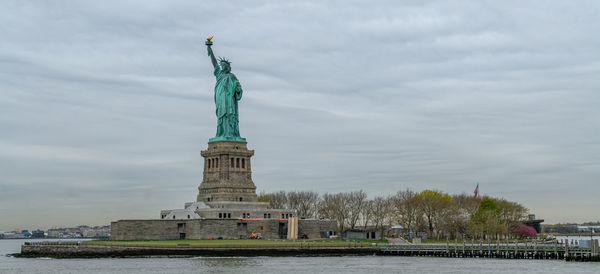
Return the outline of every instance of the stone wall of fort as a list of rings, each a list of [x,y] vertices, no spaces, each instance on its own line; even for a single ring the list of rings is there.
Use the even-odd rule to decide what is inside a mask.
[[[287,219],[183,219],[179,220],[120,220],[111,223],[111,240],[160,240],[185,239],[206,239],[211,237],[215,239],[221,238],[226,239],[232,239],[247,238],[253,233],[259,233],[263,239],[285,239],[287,236]],[[306,219],[298,221],[298,235],[301,239],[303,235],[311,239],[327,237],[330,231],[335,231],[336,227],[335,221],[327,220]]]
[[[307,219],[303,220],[301,218],[298,222],[298,235],[300,239],[305,234],[308,239],[322,238],[326,238],[335,233],[337,229],[337,225],[336,221],[327,219],[320,220],[314,219]]]

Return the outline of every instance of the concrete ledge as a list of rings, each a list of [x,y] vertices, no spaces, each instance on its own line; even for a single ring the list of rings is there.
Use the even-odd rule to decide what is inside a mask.
[[[373,255],[377,252],[378,248],[374,247],[142,247],[120,246],[88,245],[22,245],[20,254],[12,254],[16,257],[41,257],[64,258],[88,258],[111,257],[134,257],[157,256],[221,256],[225,257],[236,256],[329,256],[352,255]]]

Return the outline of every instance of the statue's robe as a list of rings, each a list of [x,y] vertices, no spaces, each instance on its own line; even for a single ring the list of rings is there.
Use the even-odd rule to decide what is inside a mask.
[[[214,74],[217,80],[214,97],[216,108],[216,115],[218,119],[217,133],[215,137],[239,137],[239,125],[238,106],[237,102],[242,98],[242,87],[234,74],[225,72],[217,65],[215,68]]]

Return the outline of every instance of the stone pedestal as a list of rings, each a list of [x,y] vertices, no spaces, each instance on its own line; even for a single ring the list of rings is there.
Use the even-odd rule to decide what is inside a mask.
[[[251,177],[251,158],[254,154],[254,150],[247,150],[247,142],[229,141],[215,141],[208,143],[208,149],[200,152],[205,159],[204,164],[203,180],[198,188],[199,192],[196,201],[201,202],[234,201],[241,202],[257,202],[256,188]]]

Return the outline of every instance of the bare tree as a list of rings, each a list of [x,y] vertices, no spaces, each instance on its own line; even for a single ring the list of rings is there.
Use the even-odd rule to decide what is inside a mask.
[[[337,221],[338,227],[338,232],[342,233],[344,231],[345,227],[348,217],[348,205],[346,197],[343,193],[331,194],[327,193],[323,195],[321,200],[319,204],[319,216],[322,218],[332,219]]]
[[[395,212],[396,213],[392,215],[397,223],[402,225],[406,231],[410,232],[414,232],[415,224],[418,218],[421,213],[418,200],[415,196],[415,193],[409,189],[405,189],[407,190],[397,192],[395,196],[392,199]]]
[[[371,200],[366,200],[363,205],[360,212],[360,218],[363,227],[367,228],[372,220],[373,205],[373,201]]]
[[[358,223],[361,215],[361,211],[364,205],[367,200],[367,194],[362,190],[356,191],[344,194],[346,200],[348,205],[348,226],[350,229],[354,229]]]
[[[456,237],[460,235],[464,235],[468,231],[469,225],[470,220],[477,210],[481,201],[481,197],[476,197],[471,194],[461,193],[463,194],[452,195],[452,201],[454,205],[455,211],[452,215],[454,219],[452,220],[453,226],[446,228]]]
[[[468,217],[472,215],[477,211],[479,204],[481,201],[481,197],[476,197],[471,194],[467,194],[463,193],[462,194],[452,195],[452,199],[453,203],[457,205],[461,212],[461,214],[463,214]]]
[[[390,217],[392,212],[391,199],[388,197],[376,197],[373,199],[372,214],[372,220],[375,226],[380,232],[380,240],[385,236],[386,228],[389,224],[391,219]]]
[[[487,235],[510,234],[520,225],[526,216],[528,209],[519,204],[501,199],[491,198],[495,205],[493,209],[483,210],[480,206],[482,198],[466,194],[450,195],[439,191],[425,190],[418,194],[407,188],[406,190],[397,192],[394,196],[378,197],[372,200],[367,200],[367,195],[363,190],[343,193],[327,193],[321,196],[317,192],[309,191],[302,191],[263,193],[258,194],[258,200],[262,202],[269,202],[272,208],[295,209],[299,217],[315,217],[331,219],[336,221],[340,233],[348,228],[352,229],[361,224],[365,227],[373,224],[380,232],[381,237],[385,237],[386,227],[394,223],[400,224],[409,232],[429,231],[430,237],[450,236],[456,237],[467,232],[477,235]]]
[[[286,192],[284,191],[278,191],[280,192],[276,192],[268,194],[270,199],[270,205],[272,208],[285,209],[290,209],[288,201]]]
[[[319,201],[319,194],[315,192],[309,191],[294,191],[288,193],[287,196],[288,203],[291,209],[295,209],[299,217],[316,217],[317,206]]]
[[[443,210],[443,214],[438,215],[437,220],[437,230],[438,236],[446,237],[455,238],[463,233],[466,229],[465,223],[463,223],[464,219],[460,218],[460,212],[458,207],[455,204],[451,203]]]

